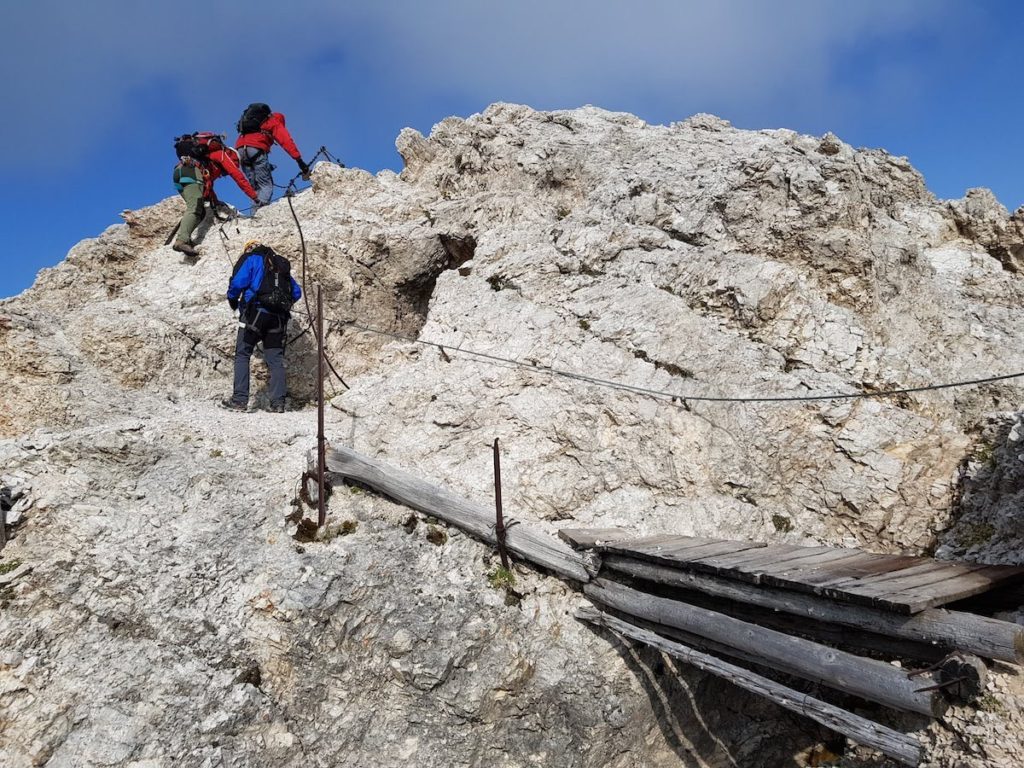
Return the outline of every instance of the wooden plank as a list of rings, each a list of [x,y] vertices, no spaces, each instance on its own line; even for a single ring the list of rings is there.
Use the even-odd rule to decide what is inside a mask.
[[[778,573],[789,571],[798,571],[805,567],[811,567],[814,563],[821,564],[848,557],[843,551],[828,547],[806,547],[804,552],[794,552],[783,555],[771,562],[767,562],[758,569],[761,574]]]
[[[680,602],[647,594],[604,579],[585,584],[584,592],[592,600],[624,613],[692,633],[758,656],[775,669],[898,709],[938,717],[945,711],[947,704],[939,692],[917,690],[938,684],[932,673],[924,673],[911,680],[905,671],[884,662],[861,657]]]
[[[580,550],[594,549],[604,543],[612,541],[630,538],[631,534],[623,528],[608,527],[604,528],[563,528],[558,531],[558,536],[575,549]]]
[[[327,471],[336,479],[351,479],[382,493],[400,503],[436,517],[456,526],[489,544],[496,546],[493,509],[464,499],[444,488],[424,481],[404,471],[365,456],[345,447],[328,447],[326,454]],[[506,539],[508,549],[526,561],[543,567],[565,578],[584,583],[591,579],[585,558],[556,537],[521,523],[507,528]],[[314,467],[316,462],[315,451],[308,458]]]
[[[894,604],[898,597],[899,603],[906,605],[910,613],[916,613],[927,608],[942,605],[991,590],[996,585],[1024,577],[1023,569],[1013,569],[1009,567],[989,566],[988,568],[956,577],[952,582],[940,582],[917,588],[911,591],[877,598],[881,604]],[[998,572],[990,570],[997,568]],[[1011,570],[1018,570],[1013,574]]]
[[[785,556],[793,551],[805,548],[792,545],[770,545],[765,548],[734,553],[694,562],[689,569],[703,572],[716,573],[724,576],[754,583],[759,583],[762,568],[778,560],[780,556]]]
[[[603,560],[602,567],[665,585],[703,592],[714,597],[744,602],[787,613],[816,622],[828,622],[929,644],[948,649],[959,649],[984,657],[1019,664],[1024,663],[1024,626],[968,613],[938,609],[928,609],[909,617],[897,615],[890,611],[836,602],[810,594],[752,586],[742,582],[707,574],[685,572],[609,553]]]
[[[657,534],[630,539],[630,544],[646,551],[658,552],[682,546],[698,546],[709,543],[720,541],[722,539],[705,537],[687,536],[682,536],[674,534]]]
[[[703,557],[711,557],[762,549],[766,545],[759,543],[751,542],[717,541],[705,544],[670,550],[656,556],[658,559],[684,566]]]
[[[611,542],[604,547],[605,551],[612,551],[625,548],[643,555],[659,557],[672,553],[677,553],[693,547],[699,547],[719,543],[721,539],[702,537],[690,537],[659,535],[618,542]]]
[[[1024,577],[1024,569],[1006,566],[989,566],[967,563],[930,561],[923,564],[872,579],[839,579],[822,585],[821,594],[835,599],[859,604],[880,606],[906,614],[913,614],[930,607],[944,604],[986,591],[998,583]]]
[[[610,542],[600,547],[600,552],[613,552],[641,558],[656,562],[686,567],[693,557],[731,554],[754,549],[763,549],[765,544],[757,542],[747,542],[727,541],[697,537],[648,537],[650,538]]]
[[[824,702],[793,690],[762,676],[664,638],[598,611],[585,608],[576,613],[578,618],[599,625],[663,651],[700,669],[725,679],[746,690],[765,697],[787,709],[800,714],[865,746],[875,749],[907,765],[918,766],[922,758],[922,745],[913,737],[888,728]]]
[[[881,586],[883,592],[889,591],[883,585],[897,582],[910,586],[916,583],[928,584],[975,570],[977,567],[963,566],[941,563],[931,560],[919,561],[909,567],[838,581],[829,585],[833,589],[842,589],[848,584],[863,595]]]
[[[785,583],[786,587],[821,595],[823,588],[827,585],[873,573],[884,567],[883,563],[888,556],[862,552],[855,556],[835,563],[829,566],[802,573],[799,581],[790,580]]]
[[[831,569],[845,565],[855,561],[862,562],[862,551],[834,549],[831,552],[800,560],[783,563],[777,568],[772,566],[765,567],[760,581],[765,584],[787,588],[796,588],[794,584],[802,585],[811,580],[819,578]],[[802,590],[809,592],[813,591],[809,585]]]
[[[779,587],[815,594],[825,594],[827,589],[849,584],[855,584],[863,579],[887,572],[891,569],[903,566],[910,562],[919,562],[921,558],[901,558],[862,552],[855,552],[848,557],[791,572],[774,573],[764,578],[764,583]]]

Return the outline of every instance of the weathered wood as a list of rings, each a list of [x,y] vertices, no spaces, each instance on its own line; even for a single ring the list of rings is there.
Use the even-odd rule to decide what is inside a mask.
[[[876,633],[866,629],[818,621],[810,621],[803,617],[753,604],[711,595],[701,591],[674,588],[654,587],[658,596],[676,600],[774,630],[845,650],[851,653],[889,661],[895,658],[913,660],[917,667],[929,667],[947,656],[953,649],[949,646],[943,646]]]
[[[922,747],[914,737],[891,729],[789,688],[762,676],[664,638],[654,633],[637,627],[596,610],[584,608],[576,614],[578,618],[607,628],[621,635],[637,640],[710,673],[727,680],[747,691],[763,696],[789,710],[800,714],[863,745],[877,750],[907,765],[918,766],[922,757]]]
[[[753,551],[746,551],[725,555],[719,558],[709,558],[705,561],[699,561],[688,567],[694,570],[721,574],[753,583],[759,583],[763,568],[768,567],[780,558],[804,549],[793,545],[774,545]]]
[[[989,658],[1020,664],[1024,661],[1024,626],[968,613],[929,608],[912,616],[900,616],[889,611],[836,602],[809,594],[755,587],[745,583],[712,575],[687,572],[609,553],[603,559],[603,567],[632,576],[671,586],[700,591],[714,596],[748,603],[814,620],[852,627],[951,649],[955,648]]]
[[[851,559],[855,552],[848,550],[832,548],[809,547],[807,553],[793,552],[773,562],[765,564],[763,574],[805,571],[810,571],[818,568],[830,566]]]
[[[874,560],[884,556],[870,555],[867,560],[862,553],[857,551],[834,549],[831,556],[823,554],[819,557],[796,563],[790,568],[778,567],[768,564],[764,567],[759,579],[759,583],[814,593],[814,584],[823,580],[830,581],[837,569],[845,569],[856,563],[861,564],[860,572],[867,573],[872,570],[884,567],[884,560]]]
[[[629,538],[631,534],[624,529],[609,527],[607,528],[563,528],[558,531],[558,536],[575,549],[580,550],[594,549],[606,542]]]
[[[400,503],[445,521],[492,545],[497,543],[492,521],[493,516],[489,508],[462,498],[448,490],[419,479],[404,471],[362,455],[345,447],[329,447],[326,452],[327,471],[336,478],[353,480],[376,490]],[[518,523],[507,528],[506,538],[507,548],[526,561],[543,567],[570,580],[584,583],[590,580],[585,558],[556,537]]]
[[[913,614],[925,609],[944,604],[987,591],[1000,582],[1018,577],[1010,567],[978,566],[972,568],[951,568],[947,577],[939,570],[919,573],[872,584],[867,582],[830,584],[821,585],[821,594],[839,600],[860,604],[882,607],[905,614]]]
[[[983,661],[975,656],[961,653],[954,653],[946,657],[942,662],[939,669],[939,677],[944,686],[943,690],[949,695],[956,699],[963,701],[971,701],[977,698],[984,690],[988,671]]]
[[[941,695],[934,691],[921,692],[916,689],[938,684],[938,680],[928,672],[910,681],[905,672],[886,663],[857,656],[677,601],[657,597],[602,579],[585,585],[585,594],[593,600],[625,613],[693,633],[759,656],[776,669],[898,709],[938,717],[945,711],[947,705]]]
[[[691,560],[687,555],[686,549],[680,548],[678,543],[673,543],[669,539],[677,539],[681,537],[664,537],[664,541],[651,542],[639,540],[626,540],[609,542],[597,548],[602,552],[608,552],[641,558],[656,563],[673,565],[700,570],[718,570],[718,565],[707,565],[698,557]],[[732,563],[753,558],[766,551],[764,543],[752,542],[736,542],[742,546],[738,550],[727,546],[719,549],[717,553],[714,549],[702,551],[701,556],[705,558],[713,558],[726,564],[725,568],[731,567]],[[717,540],[688,537],[692,543],[686,548],[701,547],[724,543]]]

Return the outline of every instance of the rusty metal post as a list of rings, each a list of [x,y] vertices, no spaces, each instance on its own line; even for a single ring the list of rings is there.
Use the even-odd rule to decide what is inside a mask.
[[[318,462],[317,471],[318,493],[317,499],[318,507],[318,528],[323,527],[326,521],[325,492],[325,469],[326,459],[325,455],[326,445],[324,430],[324,366],[325,354],[324,350],[322,288],[317,286],[317,347],[318,351],[317,382],[318,431],[317,436]]]
[[[496,523],[495,530],[498,549],[503,569],[508,570],[510,569],[506,546],[506,530],[503,517],[499,447],[499,440],[495,438],[493,446],[494,474],[496,509]]]

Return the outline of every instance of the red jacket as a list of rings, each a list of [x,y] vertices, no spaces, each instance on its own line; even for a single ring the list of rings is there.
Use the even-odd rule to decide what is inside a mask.
[[[242,191],[251,199],[255,199],[257,194],[242,172],[237,162],[236,155],[233,151],[227,149],[212,151],[209,155],[209,161],[205,164],[210,173],[206,178],[206,184],[204,190],[204,196],[211,199],[215,199],[213,188],[213,181],[226,173],[231,176]]]
[[[285,125],[285,117],[282,113],[274,112],[262,123],[258,132],[239,135],[235,146],[239,148],[247,146],[254,147],[269,153],[274,142],[280,145],[288,155],[297,161],[301,158],[301,154]]]

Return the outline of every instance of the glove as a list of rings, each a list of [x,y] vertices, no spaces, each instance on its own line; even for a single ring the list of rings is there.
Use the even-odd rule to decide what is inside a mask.
[[[237,311],[239,305],[239,301],[237,297],[232,299],[228,299],[229,306],[233,311]]]
[[[252,204],[252,210],[255,211],[262,207],[263,203],[259,200],[258,196],[253,198],[249,198]]]
[[[310,168],[301,157],[297,161],[298,166],[300,170],[301,178],[304,180],[308,181],[310,177]]]

